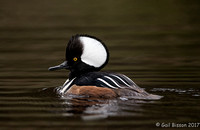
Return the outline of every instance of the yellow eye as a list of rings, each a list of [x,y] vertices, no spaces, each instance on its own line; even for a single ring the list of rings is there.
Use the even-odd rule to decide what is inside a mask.
[[[74,56],[73,61],[77,61],[78,59],[75,57]]]

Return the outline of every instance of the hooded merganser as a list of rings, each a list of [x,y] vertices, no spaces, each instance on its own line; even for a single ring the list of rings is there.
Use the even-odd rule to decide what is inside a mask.
[[[103,98],[107,99],[112,98],[124,96],[131,96],[135,98],[144,99],[159,99],[160,96],[150,94],[145,91],[141,88],[136,85],[131,79],[126,76],[122,74],[105,72],[99,72],[108,62],[109,58],[109,53],[107,48],[103,42],[99,39],[93,36],[85,35],[76,35],[72,36],[68,43],[66,50],[66,60],[61,64],[57,66],[51,67],[50,66],[49,71],[61,69],[66,69],[70,70],[69,77],[63,85],[57,89],[58,95],[64,96],[69,94],[90,97],[99,98]]]

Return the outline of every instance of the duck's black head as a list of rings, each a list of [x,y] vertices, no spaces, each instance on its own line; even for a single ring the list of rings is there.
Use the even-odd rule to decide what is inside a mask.
[[[103,42],[97,38],[92,36],[86,35],[76,35],[71,37],[66,48],[66,61],[65,61],[61,64],[57,66],[51,67],[50,66],[49,70],[66,69],[69,69],[70,71],[69,79],[70,77],[70,79],[81,75],[82,74],[89,72],[96,71],[98,71],[104,67],[107,63],[109,59],[109,53],[107,48]]]

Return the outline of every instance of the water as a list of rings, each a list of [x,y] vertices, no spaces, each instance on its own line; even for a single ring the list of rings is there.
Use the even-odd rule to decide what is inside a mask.
[[[182,123],[185,128],[190,126],[197,127],[197,124],[188,124],[188,123],[200,123],[200,60],[200,44],[199,20],[200,5],[200,1],[187,1],[183,0],[173,1],[143,1],[121,0],[117,1],[111,0],[105,1],[67,1],[63,0],[57,1],[47,1],[23,0],[19,1],[10,0],[0,1],[0,110],[0,129],[46,129],[44,128],[58,129],[141,129],[161,127],[173,128],[172,123]],[[128,76],[140,86],[150,93],[161,95],[163,98],[155,101],[147,100],[119,99],[104,101],[81,99],[60,98],[56,96],[52,89],[63,84],[67,77],[69,71],[48,72],[48,67],[61,63],[64,60],[65,48],[70,36],[79,33],[88,34],[96,36],[104,41],[110,50],[110,62],[102,71],[112,71],[122,73]]]

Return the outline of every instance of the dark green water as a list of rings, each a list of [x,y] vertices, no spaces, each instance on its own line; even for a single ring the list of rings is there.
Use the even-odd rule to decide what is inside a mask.
[[[111,129],[115,130],[120,129],[152,129],[164,127],[173,128],[171,123],[181,123],[191,127],[196,125],[187,123],[200,123],[200,37],[200,1],[196,0],[189,1],[185,0],[165,0],[161,1],[153,0],[149,1],[135,0],[116,0],[100,1],[92,0],[84,1],[76,0],[72,1],[64,0],[53,1],[47,0],[0,0],[0,129],[73,129]],[[154,101],[132,100],[125,101],[120,99],[111,100],[101,104],[94,101],[89,102],[84,100],[63,99],[56,97],[52,91],[44,92],[45,89],[56,87],[62,85],[67,78],[68,71],[48,72],[48,67],[61,63],[64,59],[66,44],[71,36],[78,33],[88,34],[96,36],[104,41],[110,50],[110,62],[102,71],[112,71],[122,73],[128,76],[140,86],[149,92],[164,96],[161,100]]]

